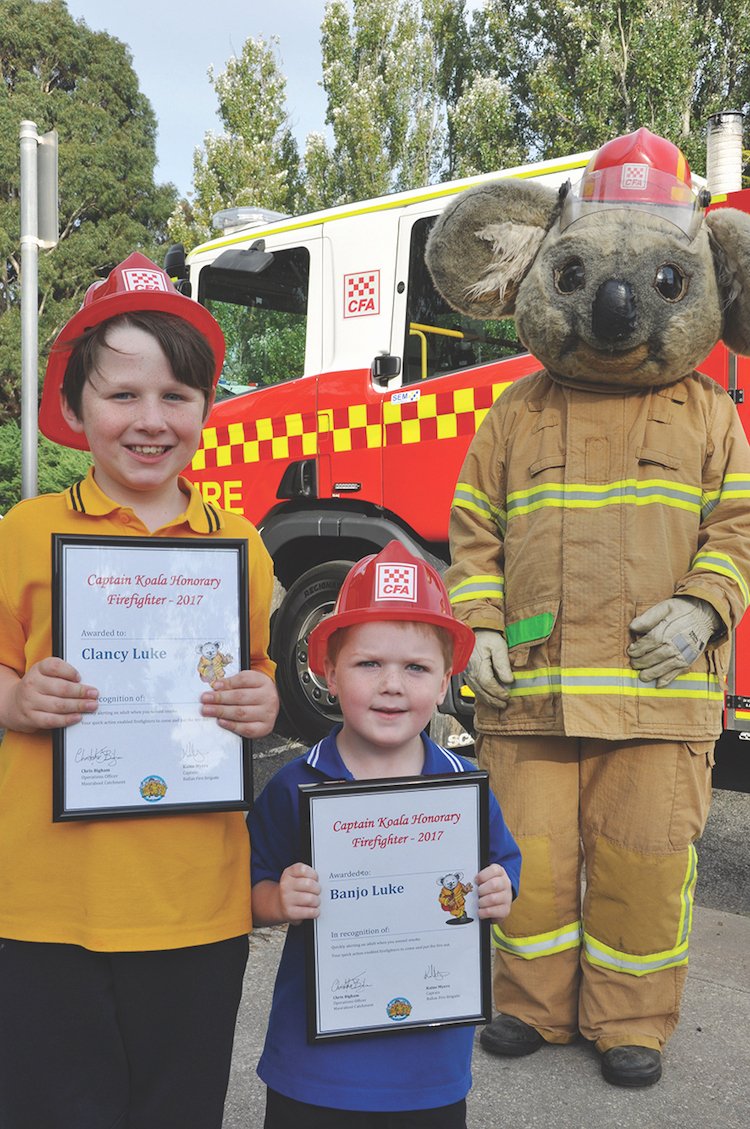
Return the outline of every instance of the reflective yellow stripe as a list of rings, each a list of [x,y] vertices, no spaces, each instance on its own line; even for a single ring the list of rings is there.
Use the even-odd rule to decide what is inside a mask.
[[[582,923],[578,921],[553,931],[531,936],[519,938],[507,936],[497,924],[492,926],[492,940],[494,947],[527,960],[550,955],[581,946]]]
[[[721,497],[721,501],[740,499],[750,499],[750,478],[745,474],[727,474],[722,484]]]
[[[662,970],[686,965],[688,961],[688,945],[692,924],[695,885],[697,876],[697,850],[691,843],[688,847],[688,860],[680,894],[681,909],[674,949],[641,955],[631,954],[614,949],[584,932],[584,952],[587,960],[594,965],[635,976],[641,976]]]
[[[458,482],[456,488],[452,502],[453,506],[474,512],[487,519],[492,521],[503,530],[505,525],[505,514],[501,509],[492,503],[486,494],[467,483]]]
[[[734,581],[739,588],[746,608],[750,605],[750,589],[741,571],[729,555],[715,550],[701,550],[693,560],[691,568],[701,569],[725,576]]]
[[[672,699],[693,698],[723,701],[723,692],[718,676],[696,672],[679,675],[669,686],[657,689],[654,682],[641,682],[637,672],[630,668],[576,668],[543,667],[529,671],[514,670],[515,680],[509,691],[511,697],[526,697],[543,694],[582,695],[610,695]]]
[[[635,976],[640,976],[670,968],[682,966],[688,964],[687,941],[672,950],[641,956],[624,953],[605,945],[584,932],[584,953],[589,963],[615,971]]]
[[[706,492],[702,495],[701,506],[701,521],[704,521],[718,504],[720,499],[721,493],[720,489],[714,491]]]
[[[644,505],[659,504],[700,514],[702,494],[699,488],[658,479],[646,480],[627,479],[599,485],[591,485],[579,483],[546,483],[527,490],[514,492],[507,496],[507,520],[546,507],[576,509],[599,508],[612,505]]]
[[[693,897],[697,876],[697,851],[692,843],[688,848],[688,863],[680,894],[681,904],[681,912],[677,935],[677,945],[680,946],[687,943],[692,927],[692,918],[694,901]]]
[[[502,600],[504,596],[504,577],[495,575],[487,576],[472,576],[450,588],[449,593],[450,600],[452,604],[479,599],[489,599]]]
[[[704,493],[702,500],[701,520],[705,520],[720,503],[750,499],[750,479],[747,475],[735,474],[727,474],[722,484],[721,490],[716,490]]]

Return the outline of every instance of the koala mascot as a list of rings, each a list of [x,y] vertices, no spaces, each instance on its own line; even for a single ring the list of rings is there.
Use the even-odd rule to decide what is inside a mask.
[[[641,129],[605,144],[592,158],[577,189],[553,190],[517,179],[500,180],[462,193],[435,223],[426,258],[438,289],[455,308],[479,320],[515,315],[518,336],[545,368],[506,387],[480,426],[460,473],[451,518],[452,565],[447,577],[456,616],[475,630],[476,645],[466,674],[477,695],[477,750],[524,855],[522,891],[502,929],[495,927],[494,998],[500,1013],[481,1033],[482,1045],[498,1055],[521,1055],[583,1036],[596,1044],[606,1081],[624,1086],[649,1086],[661,1076],[661,1049],[676,1026],[686,970],[696,863],[695,843],[707,818],[713,745],[720,732],[729,638],[750,600],[750,452],[732,400],[714,381],[693,370],[721,338],[734,352],[750,353],[750,217],[728,208],[705,214],[708,193],[694,194],[687,160],[673,144]]]

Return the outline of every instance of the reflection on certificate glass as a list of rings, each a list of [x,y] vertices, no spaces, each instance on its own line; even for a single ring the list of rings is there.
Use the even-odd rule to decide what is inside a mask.
[[[321,915],[307,926],[308,1040],[437,1026],[485,1023],[491,1019],[489,923],[479,921],[474,878],[486,863],[488,848],[488,777],[482,772],[453,775],[300,786],[303,844],[309,845],[309,862],[318,873],[321,889]]]
[[[77,669],[83,682],[99,690],[98,708],[75,725],[54,731],[53,820],[186,811],[248,809],[250,793],[250,742],[220,727],[214,718],[201,717],[200,697],[217,678],[229,677],[249,665],[249,639],[247,546],[245,540],[169,539],[53,535],[53,651]]]

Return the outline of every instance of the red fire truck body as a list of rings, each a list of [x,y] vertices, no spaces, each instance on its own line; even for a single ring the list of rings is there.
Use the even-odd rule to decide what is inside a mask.
[[[274,618],[272,641],[289,730],[310,740],[328,728],[337,703],[308,669],[305,640],[315,622],[330,609],[349,562],[380,548],[396,535],[415,552],[446,563],[449,510],[457,476],[470,441],[492,402],[510,382],[540,367],[514,338],[513,323],[472,322],[448,308],[433,287],[424,263],[424,244],[435,217],[456,193],[489,177],[478,177],[295,218],[262,215],[189,254],[185,272],[193,296],[210,308],[224,328],[228,349],[223,380],[259,386],[215,405],[189,472],[208,500],[246,515],[261,531],[286,594]],[[750,733],[749,624],[739,635],[726,724]],[[750,363],[718,347],[701,367],[740,400]],[[533,177],[554,187],[580,174],[589,153],[492,175]],[[714,202],[750,210],[750,190]],[[737,402],[746,429],[750,434],[750,405]],[[452,698],[449,706],[460,715],[467,708]]]

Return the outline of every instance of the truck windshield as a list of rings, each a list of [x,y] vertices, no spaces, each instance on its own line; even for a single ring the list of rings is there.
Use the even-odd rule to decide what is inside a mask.
[[[228,266],[221,265],[222,256],[200,272],[198,300],[207,307],[219,323],[225,336],[227,348],[222,378],[231,385],[267,385],[302,376],[304,372],[309,274],[309,252],[303,246],[288,250],[281,250],[258,258],[267,260],[260,268],[248,258],[248,269],[242,268],[242,253],[233,253]]]
[[[476,365],[484,364],[527,352],[516,338],[515,325],[512,319],[480,321],[472,319],[450,308],[435,288],[425,263],[424,255],[426,242],[435,217],[426,217],[415,222],[411,235],[404,357],[404,382],[409,383]]]

